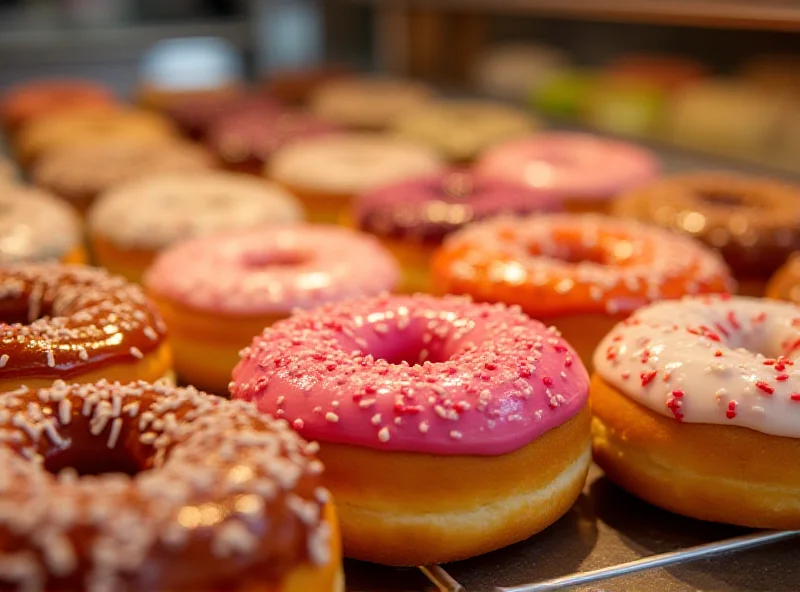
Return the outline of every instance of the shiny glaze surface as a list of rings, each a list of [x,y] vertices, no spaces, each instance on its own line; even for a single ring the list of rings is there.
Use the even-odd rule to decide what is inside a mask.
[[[331,560],[330,526],[321,516],[329,493],[320,487],[321,463],[314,458],[317,446],[303,442],[285,423],[260,415],[253,406],[206,395],[192,388],[174,388],[146,383],[71,385],[58,381],[51,388],[33,391],[25,389],[4,394],[0,401],[0,589],[114,592],[231,589],[242,579],[276,585],[298,565],[322,565]]]
[[[82,244],[82,224],[75,211],[62,201],[45,192],[32,188],[14,184],[4,185],[0,181],[0,263],[4,264],[27,261],[39,261],[49,259],[61,259]]]
[[[562,214],[548,214],[521,218],[499,218],[474,224],[450,236],[436,254],[432,262],[432,275],[438,290],[451,293],[466,293],[479,300],[498,301],[519,304],[532,316],[587,313],[626,314],[652,301],[677,298],[690,294],[731,291],[735,286],[724,263],[717,254],[692,240],[661,229],[631,221],[596,215]]]
[[[362,195],[354,207],[356,220],[361,229],[380,236],[438,244],[448,235],[471,222],[502,214],[521,214],[557,211],[561,209],[560,200],[552,193],[507,181],[479,176],[466,170],[453,170],[439,174],[422,177],[380,187]]]
[[[86,266],[44,263],[40,264],[10,264],[0,269],[0,338],[2,352],[0,359],[0,380],[27,376],[32,377],[65,378],[117,363],[135,362],[157,349],[165,341],[165,328],[160,316],[139,287],[99,269]]]
[[[639,311],[616,327],[600,344],[595,352],[594,363],[597,373],[608,383],[630,398],[656,412],[680,422],[741,426],[772,435],[800,438],[800,372],[795,364],[800,355],[800,308],[793,304],[746,297],[705,296],[655,304]]]
[[[397,264],[387,250],[372,236],[337,227],[317,225],[292,226],[268,226],[181,242],[159,256],[143,278],[147,289],[155,296],[172,300],[195,309],[226,315],[284,315],[297,308],[305,309],[350,298],[377,294],[395,289],[400,273]]]
[[[658,173],[659,165],[654,156],[647,150],[636,145],[586,134],[563,132],[544,132],[528,138],[510,141],[489,150],[480,158],[476,166],[476,172],[489,176],[496,176],[527,184],[533,187],[557,191],[565,198],[595,199],[602,200],[613,198],[618,192],[629,189],[651,179]]]
[[[518,449],[577,414],[588,402],[588,375],[578,357],[558,333],[514,309],[499,305],[475,304],[464,298],[421,296],[388,296],[350,301],[300,313],[265,330],[242,354],[242,359],[233,372],[232,397],[255,402],[262,411],[288,420],[303,436],[324,442],[342,443],[382,450],[449,455],[501,455]]]
[[[613,211],[616,215],[631,217],[690,235],[719,250],[734,272],[751,277],[767,277],[784,262],[792,251],[800,249],[800,187],[770,179],[715,172],[707,172],[666,178],[645,185],[623,196],[613,204]]]

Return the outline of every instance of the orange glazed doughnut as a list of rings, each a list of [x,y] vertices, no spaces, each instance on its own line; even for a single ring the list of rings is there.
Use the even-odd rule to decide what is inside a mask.
[[[261,415],[253,406],[212,397],[193,388],[178,389],[144,382],[70,385],[58,380],[51,388],[16,390],[0,399],[0,589],[33,592],[133,592],[342,592],[341,555],[335,512],[327,491],[321,487],[322,464],[314,456],[318,446],[304,442],[283,422]]]
[[[435,254],[432,263],[433,288],[439,293],[467,294],[478,300],[516,304],[533,317],[555,325],[575,348],[588,367],[596,344],[616,323],[638,308],[652,301],[679,298],[688,294],[731,291],[734,284],[724,263],[717,254],[692,240],[655,227],[598,215],[551,214],[518,218],[500,218],[475,224],[451,236]]]
[[[48,386],[57,378],[80,383],[94,382],[100,378],[123,381],[140,380],[157,381],[171,373],[171,355],[165,339],[165,327],[158,313],[139,287],[99,269],[86,266],[43,263],[7,265],[0,268],[0,342],[0,392],[10,391],[23,385],[33,388]]]
[[[792,304],[746,297],[705,296],[655,304],[636,312],[604,338],[595,354],[595,374],[591,385],[594,458],[612,480],[632,493],[667,510],[699,519],[759,528],[800,529],[800,473],[795,468],[800,460],[800,374],[796,366],[800,352],[800,307]]]

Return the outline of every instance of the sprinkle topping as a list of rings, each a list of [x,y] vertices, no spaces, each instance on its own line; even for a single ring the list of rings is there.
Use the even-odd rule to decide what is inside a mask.
[[[594,358],[596,371],[606,381],[637,402],[657,412],[683,422],[742,426],[771,435],[800,438],[800,366],[795,364],[800,356],[800,307],[788,303],[744,297],[704,296],[654,304],[640,310],[617,326],[599,345]],[[625,379],[634,373],[643,377],[641,382]],[[615,356],[611,359],[605,354],[609,347],[614,347]],[[643,357],[643,350],[654,353]]]
[[[515,450],[570,419],[585,406],[588,396],[588,374],[575,353],[557,333],[513,308],[502,305],[476,304],[459,297],[383,296],[350,301],[299,313],[264,330],[242,354],[242,359],[233,372],[232,397],[256,402],[262,412],[284,416],[290,422],[300,421],[302,435],[315,440],[353,444],[370,448],[448,454],[499,455]]]
[[[0,537],[17,541],[17,550],[0,549],[0,565],[20,565],[19,554],[27,554],[33,563],[12,573],[12,581],[25,590],[64,589],[67,583],[100,592],[127,589],[132,574],[145,565],[155,578],[147,584],[154,589],[193,589],[227,581],[232,569],[275,579],[276,567],[308,562],[321,565],[330,559],[329,526],[321,517],[323,496],[313,449],[290,430],[286,422],[265,417],[249,404],[212,397],[191,388],[179,389],[142,383],[71,385],[58,381],[52,387],[35,392],[25,389],[8,393],[0,401]],[[93,452],[84,462],[105,458],[129,457],[141,471],[131,477],[117,472],[81,477],[67,467],[54,476],[42,469],[43,465],[56,466],[72,447]],[[197,572],[180,568],[199,554],[215,558]],[[0,568],[0,584],[8,581],[9,571]],[[265,564],[270,570],[257,572]]]

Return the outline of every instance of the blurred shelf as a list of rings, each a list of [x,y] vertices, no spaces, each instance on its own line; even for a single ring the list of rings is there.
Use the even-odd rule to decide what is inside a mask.
[[[357,3],[372,5],[379,8],[439,10],[459,12],[482,12],[498,14],[522,14],[610,21],[658,23],[725,28],[740,28],[785,31],[800,31],[800,1],[796,0],[466,0],[350,0]]]

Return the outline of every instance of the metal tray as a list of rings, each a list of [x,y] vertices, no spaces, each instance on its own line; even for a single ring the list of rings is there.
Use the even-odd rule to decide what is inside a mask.
[[[581,585],[555,582],[529,590],[570,590],[574,592],[688,592],[800,591],[800,532],[782,533],[758,533],[745,529],[689,519],[663,511],[635,498],[614,485],[597,467],[592,467],[582,495],[569,513],[545,531],[513,546],[472,559],[443,566],[427,576],[420,570],[387,568],[356,562],[347,562],[348,591],[357,592],[495,592],[498,587],[514,587],[544,582],[606,568],[613,568],[609,578]],[[633,574],[628,563],[650,557],[661,558],[676,551],[684,551],[664,557],[672,564],[666,567],[650,566]],[[713,553],[731,542],[744,548],[730,550],[724,554]],[[696,550],[697,546],[715,543]]]

